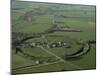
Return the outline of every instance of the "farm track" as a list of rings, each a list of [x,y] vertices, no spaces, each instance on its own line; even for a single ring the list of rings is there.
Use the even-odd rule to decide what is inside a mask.
[[[69,5],[55,4],[50,4],[30,2],[20,2],[13,1],[12,4],[13,9],[12,10],[12,45],[12,59],[13,57],[11,72],[12,70],[12,75],[23,74],[46,72],[65,71],[78,70],[91,69],[95,69],[96,65],[96,56],[95,58],[96,47],[95,49],[96,44],[89,44],[88,41],[94,39],[92,40],[96,40],[95,33],[96,35],[95,26],[96,10],[95,6],[73,5],[67,4]],[[86,45],[81,45],[84,44]]]
[[[64,62],[65,62],[65,60],[51,52],[40,46],[41,49],[50,54],[54,56]]]
[[[60,63],[62,61],[56,61],[58,62],[48,63],[36,65],[30,65],[19,67],[11,70],[17,71],[16,70],[29,68],[34,67],[39,67],[48,65],[53,64]]]
[[[63,62],[75,67],[78,69],[84,69],[82,68],[81,67],[74,64],[68,61],[66,61],[62,58],[51,52],[42,47],[41,46],[42,50],[43,50],[50,54],[51,54],[62,61]]]
[[[60,59],[60,61],[57,61],[57,62],[63,62],[66,63],[77,68],[77,69],[83,69],[83,68],[81,68],[80,66],[78,66],[68,61],[65,61],[63,58],[60,57],[44,48],[45,47],[39,46],[44,51],[56,57],[57,58]],[[74,58],[83,55],[86,53],[90,50],[90,44],[87,44],[88,46],[87,48],[86,51],[83,50],[83,47],[81,51],[78,51],[76,53],[72,54],[72,56],[69,56],[69,58]],[[33,67],[34,66],[34,67],[41,67],[41,66],[45,66],[45,65],[53,64],[56,63],[56,62],[53,62],[53,63],[40,64],[40,65],[28,65],[28,66],[18,67],[19,68],[13,69],[13,70],[21,69],[22,68],[23,69],[23,68]],[[79,53],[81,53],[80,55]],[[79,55],[77,55],[78,53]],[[81,52],[81,51],[83,51]],[[82,52],[83,52],[83,53]]]
[[[53,53],[49,51],[42,47],[39,47],[44,51],[45,51],[50,54],[54,56],[59,59],[61,60],[56,62],[51,63],[39,64],[40,65],[33,64],[35,65],[30,65],[19,67],[11,70],[15,71],[20,69],[24,69],[34,67],[39,67],[48,65],[53,64],[59,63],[62,62],[66,63],[77,68],[78,69],[83,69],[81,67],[74,64],[70,62],[66,61],[60,57]]]
[[[67,61],[53,53],[44,48],[45,47],[39,46],[39,48],[40,48],[44,51],[54,56],[59,59],[60,59],[60,61],[49,63],[42,64],[36,65],[32,65],[24,66],[13,69],[13,70],[17,71],[16,70],[28,68],[35,67],[39,67],[43,66],[57,63],[62,62],[66,63],[77,68],[78,69],[84,69],[80,67],[81,66],[76,65],[71,62]],[[69,58],[73,58],[81,56],[89,52],[90,48],[90,44],[89,43],[85,45],[89,46],[88,47],[84,52],[84,47],[80,50],[75,53],[72,54],[67,57]],[[48,44],[48,41],[44,35],[43,34],[42,39],[46,39],[45,40]],[[30,39],[30,38],[26,39],[23,41]],[[47,44],[47,46],[48,46],[48,45]]]

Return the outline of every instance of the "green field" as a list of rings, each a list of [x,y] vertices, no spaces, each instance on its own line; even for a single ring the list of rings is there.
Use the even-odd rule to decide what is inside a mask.
[[[96,67],[96,43],[90,44],[90,48],[91,47],[89,52],[83,55],[76,58],[69,59],[65,59],[64,56],[70,54],[77,52],[82,46],[82,44],[77,44],[81,42],[83,43],[87,41],[92,40],[96,41],[96,25],[95,21],[96,17],[96,8],[95,6],[83,5],[65,4],[48,3],[36,2],[14,1],[16,0],[12,1],[12,8],[11,12],[12,18],[11,17],[12,23],[12,32],[19,33],[24,33],[28,35],[31,33],[39,33],[43,32],[48,29],[55,25],[59,26],[63,26],[67,28],[70,28],[82,30],[82,32],[56,32],[48,34],[43,35],[44,37],[45,38],[41,37],[28,39],[26,42],[32,43],[33,42],[45,42],[49,45],[54,42],[60,42],[58,41],[65,42],[66,42],[67,46],[70,46],[70,48],[65,47],[61,47],[49,48],[48,47],[44,45],[40,47],[28,48],[29,47],[21,48],[23,52],[15,53],[16,51],[16,47],[15,45],[12,49],[12,73],[16,74],[29,73],[47,72],[64,71],[80,70],[95,69]],[[22,37],[23,39],[24,35],[19,35],[19,34],[15,36]],[[42,62],[37,64],[36,63],[37,59],[38,60]],[[13,35],[11,36],[16,38],[14,39],[21,39],[19,38],[18,38]]]

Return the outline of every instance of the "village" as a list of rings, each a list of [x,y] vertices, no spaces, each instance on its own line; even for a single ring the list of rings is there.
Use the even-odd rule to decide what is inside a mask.
[[[12,72],[13,74],[30,73],[44,72],[61,71],[77,70],[81,70],[90,68],[91,69],[95,68],[95,56],[96,48],[95,43],[96,45],[95,28],[95,8],[94,6],[74,5],[66,4],[52,3],[32,2],[28,2],[20,1],[22,2],[16,1],[14,0],[12,3],[12,32],[11,39],[12,39],[11,43],[11,47],[12,51],[11,50],[12,58]]]

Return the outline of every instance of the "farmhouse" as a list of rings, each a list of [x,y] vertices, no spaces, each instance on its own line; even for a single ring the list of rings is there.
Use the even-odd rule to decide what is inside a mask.
[[[36,60],[35,63],[38,64],[43,64],[43,62],[39,60]]]

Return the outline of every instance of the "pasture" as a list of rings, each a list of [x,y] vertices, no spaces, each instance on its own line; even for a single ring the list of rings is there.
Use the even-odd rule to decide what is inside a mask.
[[[89,45],[90,50],[85,54],[81,56],[75,58],[65,59],[67,56],[65,55],[69,55],[74,53],[78,51],[82,46],[83,48],[83,43],[87,43],[87,41],[92,40],[96,41],[96,8],[95,6],[83,5],[66,4],[48,3],[36,2],[32,2],[18,1],[14,0],[13,2],[12,0],[12,8],[11,12],[12,18],[11,17],[12,23],[12,32],[19,33],[24,33],[26,36],[26,38],[28,34],[37,33],[37,34],[45,31],[50,28],[51,28],[55,25],[59,27],[64,27],[68,29],[70,28],[73,29],[78,29],[83,31],[81,32],[63,32],[57,31],[53,33],[49,33],[44,35],[40,34],[41,36],[37,38],[32,38],[25,41],[26,43],[28,42],[29,44],[38,42],[39,43],[43,43],[42,45],[38,45],[35,47],[33,47],[21,48],[22,52],[20,52],[16,53],[16,47],[17,47],[19,47],[18,43],[17,46],[15,45],[12,49],[12,59],[11,63],[12,67],[12,73],[17,74],[36,73],[46,72],[67,71],[80,70],[95,69],[96,67],[96,43],[90,44]],[[65,42],[66,46],[62,47],[61,46],[52,48],[48,47],[49,46],[53,44],[51,43],[57,43],[60,42]],[[22,35],[17,34],[18,38],[13,35],[11,36],[15,38],[13,39],[18,39],[16,42],[20,40],[20,37],[25,37]]]

